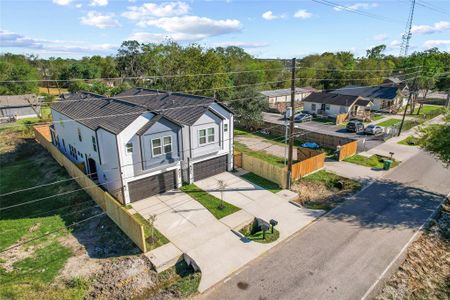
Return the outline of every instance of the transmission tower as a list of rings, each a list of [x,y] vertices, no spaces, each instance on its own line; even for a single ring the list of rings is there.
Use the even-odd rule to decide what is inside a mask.
[[[411,30],[413,18],[415,6],[415,0],[412,0],[411,3],[409,14],[404,34],[402,36],[402,42],[400,50],[400,56],[407,56],[409,47],[409,42],[411,38],[412,34],[411,35]]]

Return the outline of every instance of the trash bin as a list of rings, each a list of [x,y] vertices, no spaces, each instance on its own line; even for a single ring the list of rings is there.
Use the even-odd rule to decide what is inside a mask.
[[[385,170],[389,170],[391,168],[393,161],[391,160],[384,160],[384,165],[383,169]]]

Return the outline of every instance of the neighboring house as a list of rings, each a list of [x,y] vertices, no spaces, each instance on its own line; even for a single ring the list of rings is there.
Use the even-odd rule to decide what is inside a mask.
[[[347,114],[351,117],[366,117],[369,112],[372,105],[371,101],[359,96],[346,95],[324,92],[320,92],[314,93],[304,99],[304,110],[312,114],[316,114],[322,116],[336,117],[341,114]]]
[[[285,108],[291,105],[291,89],[279,89],[275,90],[271,90],[265,91],[260,92],[265,96],[271,110],[277,111],[281,113],[287,110]],[[312,93],[318,91],[310,87],[304,88],[295,88],[295,109],[302,107],[302,103],[301,101]]]
[[[383,86],[385,85],[375,86],[349,86],[329,92],[332,93],[346,95],[359,96],[367,100],[369,100],[373,103],[372,110],[378,111],[389,112],[395,112],[397,111],[406,104],[408,100],[407,87],[402,87],[395,85]]]
[[[38,117],[40,114],[40,110],[42,101],[40,97],[36,97],[36,95],[32,94],[26,94],[24,95],[0,96],[0,119],[7,121],[13,121],[18,119],[34,117]]]
[[[90,93],[78,93],[70,95],[52,105],[53,124],[51,130],[53,143],[74,162],[102,186],[125,204],[180,187],[182,183],[190,183],[232,169],[233,163],[233,114],[229,109],[212,98],[135,88],[110,98]]]

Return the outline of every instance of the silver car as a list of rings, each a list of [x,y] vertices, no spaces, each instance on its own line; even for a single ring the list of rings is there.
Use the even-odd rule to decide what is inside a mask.
[[[384,132],[383,127],[377,125],[371,124],[372,125],[368,125],[364,130],[365,135],[366,134],[377,135],[382,134]]]

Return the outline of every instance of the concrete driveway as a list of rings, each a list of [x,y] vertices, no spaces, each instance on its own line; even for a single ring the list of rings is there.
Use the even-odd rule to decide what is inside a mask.
[[[277,229],[280,231],[280,240],[286,238],[311,222],[324,212],[320,210],[311,210],[298,207],[290,203],[284,198],[249,182],[229,172],[225,172],[196,182],[197,186],[220,199],[221,193],[218,187],[219,179],[225,183],[226,187],[223,194],[223,200],[241,208],[248,215],[261,218],[267,221],[274,219],[278,221]]]
[[[228,186],[227,190],[224,194],[224,200],[241,208],[242,210],[218,220],[205,208],[199,203],[186,194],[180,191],[171,191],[132,203],[132,207],[144,217],[147,218],[151,215],[156,215],[155,226],[177,249],[198,266],[202,273],[199,291],[202,292],[226,278],[295,232],[307,225],[324,212],[312,210],[301,209],[289,203],[283,198],[249,183],[230,173],[223,173],[195,183],[200,187],[209,191],[219,197],[216,190],[217,179],[224,179]],[[280,233],[280,237],[277,241],[270,244],[263,244],[249,241],[236,234],[232,230],[248,224],[255,216],[261,217],[266,220],[275,219],[279,221],[278,229]]]

